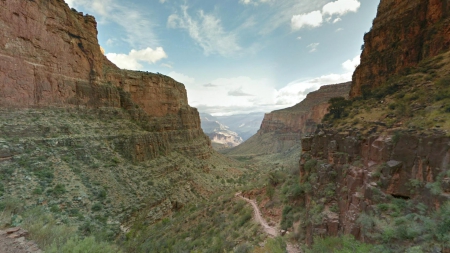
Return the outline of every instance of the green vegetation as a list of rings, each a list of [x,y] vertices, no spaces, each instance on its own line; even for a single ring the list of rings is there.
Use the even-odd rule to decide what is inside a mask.
[[[421,252],[423,251],[416,251],[420,249],[424,250],[430,248],[441,249],[450,248],[450,202],[447,203],[437,211],[429,212],[427,206],[420,203],[419,204],[411,200],[393,199],[390,203],[379,204],[374,213],[361,215],[358,221],[361,225],[364,236],[381,243],[374,248],[373,252]]]
[[[249,252],[259,243],[263,242],[267,236],[261,230],[261,226],[252,220],[253,209],[245,201],[234,198],[234,191],[223,195],[217,195],[206,201],[186,207],[184,212],[176,213],[171,217],[164,219],[151,227],[145,226],[145,216],[135,224],[127,235],[128,240],[123,245],[125,252],[229,252],[236,248],[241,252]],[[271,240],[266,246],[272,244]]]
[[[346,236],[321,238],[317,237],[314,240],[314,245],[310,248],[305,248],[304,251],[306,253],[323,253],[327,252],[334,253],[365,253],[374,252],[374,246],[367,244],[362,243],[356,240],[351,235],[344,235]]]
[[[14,226],[20,226],[29,231],[29,238],[37,243],[41,248],[47,252],[58,252],[67,253],[90,252],[94,253],[99,252],[122,252],[115,244],[104,240],[100,237],[80,237],[77,231],[77,227],[70,224],[60,224],[53,214],[49,213],[42,207],[36,207],[25,210],[21,201],[11,198],[0,201],[0,227],[10,224]],[[21,217],[19,223],[14,224],[15,217]],[[100,236],[102,233],[98,233]]]
[[[414,129],[425,132],[435,128],[443,130],[450,130],[450,78],[448,75],[449,64],[446,60],[446,56],[438,56],[423,61],[416,67],[392,77],[384,84],[375,88],[366,85],[361,87],[361,96],[348,100],[341,98],[334,98],[330,100],[329,112],[324,118],[324,122],[332,125],[335,129],[358,128],[364,133],[372,131],[382,132],[393,128]]]

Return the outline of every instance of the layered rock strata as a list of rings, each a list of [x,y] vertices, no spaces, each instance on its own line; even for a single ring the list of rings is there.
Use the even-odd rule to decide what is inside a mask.
[[[380,86],[391,76],[406,71],[409,67],[413,67],[426,58],[435,56],[450,48],[450,3],[446,0],[414,0],[410,1],[394,0],[382,0],[379,5],[377,16],[374,20],[372,29],[364,35],[364,49],[361,56],[361,63],[357,68],[353,76],[353,83],[351,91],[351,98],[362,94],[363,86],[367,86],[368,90]]]
[[[303,152],[300,167],[300,182],[310,184],[312,190],[304,196],[302,200],[307,210],[306,217],[310,218],[318,214],[313,211],[315,206],[324,200],[324,207],[319,220],[304,225],[305,241],[310,244],[315,236],[336,236],[342,234],[351,234],[359,239],[363,239],[358,219],[362,213],[370,213],[375,212],[378,204],[387,202],[390,197],[404,199],[411,199],[423,203],[427,206],[437,208],[450,199],[449,169],[450,155],[450,138],[443,133],[437,132],[433,135],[423,135],[411,132],[404,132],[387,135],[374,135],[367,137],[362,136],[358,131],[338,132],[319,129],[315,135],[302,139],[302,146]],[[438,194],[432,193],[429,186],[437,181],[441,186],[443,191]]]
[[[134,159],[143,160],[154,157],[153,153],[160,153],[158,149],[164,146],[164,153],[169,152],[179,144],[189,142],[195,144],[188,148],[183,146],[182,150],[199,157],[208,158],[209,152],[210,142],[200,129],[200,120],[197,110],[188,105],[185,87],[169,77],[158,74],[123,70],[119,69],[104,56],[98,43],[95,18],[70,9],[63,0],[13,1],[0,1],[0,106],[10,108],[51,107],[77,107],[98,108],[103,107],[122,108],[128,110],[133,119],[139,122],[144,129],[154,134],[144,138],[132,138],[123,145],[128,149],[135,150]],[[198,145],[198,153],[194,150]]]
[[[351,83],[349,82],[340,84],[322,86],[319,90],[309,93],[303,101],[292,107],[276,111],[266,114],[262,123],[258,134],[262,134],[270,132],[274,132],[282,134],[288,134],[295,133],[299,134],[304,133],[313,133],[318,122],[319,124],[327,111],[329,105],[328,102],[332,97],[343,97],[347,98]]]

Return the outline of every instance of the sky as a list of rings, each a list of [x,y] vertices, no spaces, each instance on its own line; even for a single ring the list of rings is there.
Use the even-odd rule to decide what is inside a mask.
[[[74,9],[95,16],[98,23],[98,39],[107,57],[120,68],[161,73],[170,76],[186,86],[190,105],[198,108],[200,112],[209,113],[217,116],[255,112],[267,112],[292,106],[304,99],[307,93],[318,89],[321,85],[340,83],[351,80],[352,73],[359,62],[364,33],[370,30],[379,1],[371,0],[225,0],[218,1],[204,0],[64,0]]]

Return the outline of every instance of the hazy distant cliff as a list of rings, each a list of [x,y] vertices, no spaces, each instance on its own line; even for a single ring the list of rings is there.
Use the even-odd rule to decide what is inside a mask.
[[[229,154],[263,154],[278,153],[300,144],[301,135],[314,132],[318,123],[320,123],[322,119],[327,112],[329,99],[335,97],[348,97],[350,86],[350,82],[347,83],[322,86],[319,90],[309,93],[305,99],[298,104],[292,107],[268,113],[265,116],[258,133],[242,144],[232,150]]]
[[[348,97],[348,93],[350,88],[350,82],[347,83],[321,86],[319,90],[309,93],[305,99],[298,104],[292,107],[276,111],[266,114],[259,130],[259,134],[270,132],[285,133],[310,133],[314,131],[317,123],[320,123],[323,117],[327,112],[329,99],[335,97]]]

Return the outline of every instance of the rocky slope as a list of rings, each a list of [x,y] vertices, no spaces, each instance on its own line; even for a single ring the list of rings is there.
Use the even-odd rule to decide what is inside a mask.
[[[359,240],[377,245],[377,252],[404,252],[413,249],[425,252],[449,252],[450,246],[447,242],[450,234],[447,224],[450,204],[450,134],[449,120],[450,82],[448,76],[450,65],[448,47],[448,16],[450,12],[447,1],[430,1],[426,0],[408,1],[381,0],[372,30],[365,37],[365,48],[361,57],[361,64],[355,72],[351,93],[355,98],[343,107],[347,114],[329,121],[317,130],[315,134],[302,140],[302,154],[300,164],[300,175],[301,187],[296,205],[303,209],[302,224],[298,227],[299,239],[311,245],[316,237],[336,236],[344,234],[352,234]],[[363,97],[355,97],[361,94],[363,89]]]
[[[128,111],[133,118],[139,121],[146,130],[160,134],[164,133],[163,140],[169,150],[178,143],[196,141],[199,147],[196,155],[200,157],[208,157],[208,151],[203,148],[209,144],[200,127],[200,122],[197,110],[188,106],[186,90],[183,85],[166,76],[149,73],[121,70],[107,60],[101,51],[97,39],[96,21],[94,17],[71,10],[63,1],[55,0],[51,1],[2,1],[0,13],[1,36],[0,41],[0,76],[3,81],[0,85],[0,106],[12,108],[47,107],[83,107],[94,108],[105,107],[122,108]],[[141,140],[134,140],[130,147],[143,155],[139,159],[152,157],[148,148],[152,144]],[[162,145],[153,145],[156,149]],[[140,147],[145,147],[140,151],[136,150]]]
[[[295,146],[299,149],[300,140],[302,135],[314,132],[316,126],[327,112],[329,99],[333,97],[348,97],[348,93],[350,88],[350,83],[342,83],[344,84],[329,85],[323,86],[317,91],[309,93],[303,101],[292,107],[276,111],[266,114],[259,130],[258,133],[242,144],[226,154],[235,155],[266,154],[286,152]]]
[[[78,223],[89,223],[89,233],[104,232],[112,237],[121,231],[126,232],[127,227],[134,218],[144,216],[147,223],[152,223],[183,207],[187,203],[207,197],[213,192],[225,187],[225,180],[237,176],[236,167],[229,171],[233,163],[212,151],[209,139],[201,130],[199,115],[196,109],[189,106],[184,85],[166,76],[158,74],[121,70],[105,58],[98,43],[95,18],[70,9],[63,0],[32,1],[24,0],[12,1],[0,1],[0,200],[19,199],[18,203],[27,206],[39,206],[56,215],[59,221]],[[0,227],[13,223],[10,217],[0,221]]]
[[[362,94],[363,86],[367,86],[368,90],[381,85],[391,76],[395,74],[403,74],[408,71],[408,68],[417,66],[419,62],[427,58],[435,56],[450,48],[450,18],[448,14],[450,9],[449,1],[443,0],[414,0],[410,1],[392,0],[382,0],[379,5],[377,16],[374,20],[372,29],[364,35],[364,49],[361,56],[361,63],[354,72],[351,96],[354,97]]]

